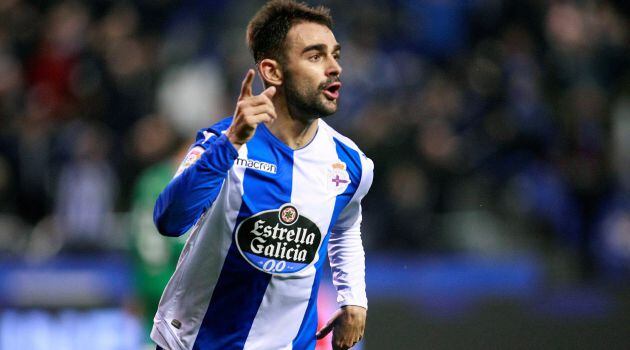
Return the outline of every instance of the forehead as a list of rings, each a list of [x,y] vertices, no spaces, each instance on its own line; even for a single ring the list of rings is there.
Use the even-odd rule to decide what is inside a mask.
[[[327,26],[311,22],[302,22],[292,26],[287,35],[287,45],[290,51],[300,51],[304,48],[311,45],[322,44],[327,45],[329,49],[331,49],[338,44],[333,33]]]

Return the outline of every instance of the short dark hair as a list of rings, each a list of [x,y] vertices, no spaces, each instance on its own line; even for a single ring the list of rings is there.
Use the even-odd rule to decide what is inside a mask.
[[[254,16],[249,23],[247,29],[246,41],[250,51],[256,63],[260,62],[262,59],[267,58],[282,60],[285,46],[285,41],[287,34],[293,25],[303,22],[312,22],[320,24],[332,29],[332,19],[329,9],[323,6],[319,6],[314,8],[302,3],[289,0],[271,0],[264,5]]]

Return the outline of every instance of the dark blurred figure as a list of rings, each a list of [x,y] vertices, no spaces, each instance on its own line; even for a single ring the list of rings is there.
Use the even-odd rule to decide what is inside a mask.
[[[111,224],[117,189],[117,180],[112,167],[107,158],[109,150],[110,137],[104,130],[92,125],[77,124],[67,131],[73,136],[73,151],[69,160],[62,168],[59,177],[56,190],[54,215],[57,230],[62,233],[65,238],[64,247],[66,251],[75,252],[86,252],[102,250],[106,248],[110,235]]]
[[[52,151],[54,139],[54,124],[50,119],[51,108],[44,101],[38,90],[34,89],[26,97],[26,104],[24,113],[15,124],[17,131],[14,146],[16,166],[16,173],[18,181],[17,188],[17,213],[33,224],[45,216],[49,212],[52,198]]]

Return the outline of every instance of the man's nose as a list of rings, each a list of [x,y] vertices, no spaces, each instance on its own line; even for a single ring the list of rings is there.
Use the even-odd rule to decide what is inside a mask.
[[[335,58],[331,58],[330,61],[331,62],[328,67],[326,73],[327,76],[340,76],[342,71],[342,68],[339,63]]]

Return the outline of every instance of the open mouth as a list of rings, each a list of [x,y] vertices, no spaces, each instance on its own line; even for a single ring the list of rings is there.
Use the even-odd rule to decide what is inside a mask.
[[[325,87],[323,91],[324,95],[330,100],[334,100],[338,99],[340,90],[342,85],[341,82],[333,82]]]

